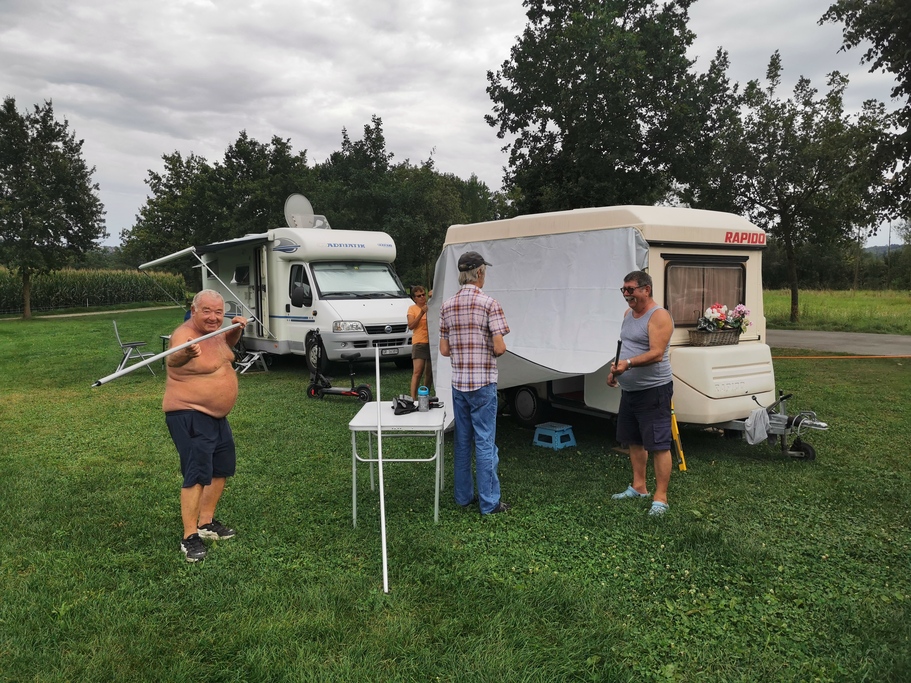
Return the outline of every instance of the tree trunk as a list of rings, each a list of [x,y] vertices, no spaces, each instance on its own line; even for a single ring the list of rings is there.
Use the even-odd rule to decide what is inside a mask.
[[[856,247],[855,252],[853,282],[852,292],[856,293],[858,289],[859,275],[860,264],[862,255],[862,234],[859,228],[858,230],[858,235],[855,243]]]
[[[782,233],[784,236],[784,242],[787,264],[787,277],[791,295],[790,322],[795,323],[799,322],[798,281],[796,252],[792,241],[790,238],[790,227],[787,223],[787,218],[782,215]]]
[[[24,310],[23,313],[23,319],[31,319],[30,296],[30,273],[27,271],[22,271],[22,286]]]

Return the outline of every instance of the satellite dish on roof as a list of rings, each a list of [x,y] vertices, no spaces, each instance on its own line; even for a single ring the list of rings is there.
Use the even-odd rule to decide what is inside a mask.
[[[292,194],[286,200],[284,207],[284,214],[288,227],[307,228],[313,228],[315,223],[313,210],[311,204],[307,198],[300,194]]]

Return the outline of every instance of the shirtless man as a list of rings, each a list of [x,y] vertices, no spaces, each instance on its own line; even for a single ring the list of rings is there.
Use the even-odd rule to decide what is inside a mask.
[[[236,454],[233,436],[226,417],[235,404],[238,394],[238,379],[232,365],[234,357],[232,348],[240,338],[247,319],[239,316],[232,319],[232,324],[239,323],[240,327],[190,346],[167,357],[167,379],[163,402],[167,426],[180,456],[183,484],[180,495],[182,520],[184,529],[180,548],[188,562],[196,562],[205,558],[207,551],[202,539],[227,539],[237,533],[214,519],[215,509],[224,489],[227,477],[235,473]],[[177,346],[222,328],[224,312],[224,297],[212,290],[203,290],[194,296],[189,318],[171,334],[171,344]]]

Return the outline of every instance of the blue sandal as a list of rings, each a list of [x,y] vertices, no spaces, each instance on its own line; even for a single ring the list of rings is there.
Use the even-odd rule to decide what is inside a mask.
[[[661,516],[668,512],[669,508],[667,504],[662,502],[654,501],[651,506],[648,515],[653,516]]]
[[[645,498],[650,496],[652,494],[646,493],[640,493],[636,491],[630,484],[625,491],[611,496],[615,500]]]

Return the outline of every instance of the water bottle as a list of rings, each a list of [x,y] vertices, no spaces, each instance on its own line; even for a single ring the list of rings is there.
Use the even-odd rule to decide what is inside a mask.
[[[424,386],[420,386],[418,389],[418,408],[419,412],[425,412],[429,411],[429,391],[428,387]]]

